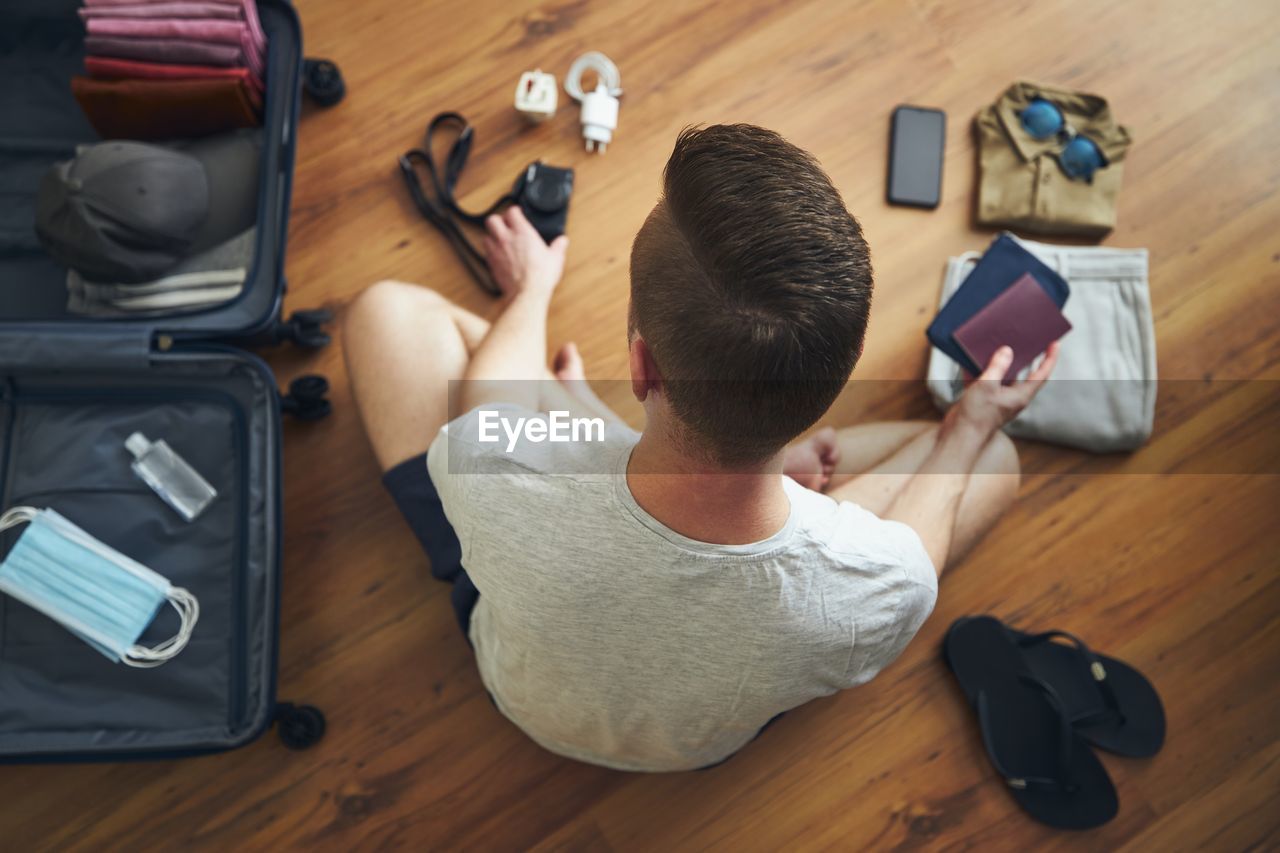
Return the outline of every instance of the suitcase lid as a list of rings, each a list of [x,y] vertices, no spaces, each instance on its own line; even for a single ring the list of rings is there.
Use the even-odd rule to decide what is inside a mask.
[[[0,766],[15,761],[76,761],[194,754],[242,746],[262,733],[274,717],[282,523],[280,409],[271,370],[252,354],[232,347],[196,343],[188,348],[151,356],[149,364],[134,370],[91,364],[52,372],[35,363],[15,366],[0,387],[0,494],[6,505],[53,509],[104,542],[195,594],[201,609],[190,645],[163,667],[142,670],[108,662],[80,638],[32,608],[14,605],[0,593]],[[219,492],[197,521],[186,522],[135,476],[126,443],[134,431],[166,441]],[[139,640],[150,646],[175,633],[178,614],[163,606]],[[0,532],[0,556],[22,534],[20,529]]]
[[[142,362],[155,350],[166,351],[182,341],[221,340],[251,337],[269,327],[278,315],[285,288],[284,260],[295,153],[295,132],[299,111],[303,56],[300,26],[295,10],[286,0],[258,0],[260,19],[269,36],[264,112],[261,178],[253,264],[240,294],[230,301],[211,307],[168,314],[110,318],[72,317],[28,321],[0,319],[0,362],[63,364],[113,364]]]

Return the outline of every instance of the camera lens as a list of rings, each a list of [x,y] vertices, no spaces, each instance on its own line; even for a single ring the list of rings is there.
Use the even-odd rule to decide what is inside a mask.
[[[554,212],[563,208],[568,200],[568,189],[563,181],[558,179],[545,177],[539,174],[526,187],[525,196],[529,204],[539,210],[546,212]]]

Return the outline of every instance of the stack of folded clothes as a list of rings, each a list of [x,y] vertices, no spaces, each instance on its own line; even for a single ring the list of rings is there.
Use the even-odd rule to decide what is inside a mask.
[[[259,125],[262,111],[267,44],[253,0],[85,0],[80,12],[87,31],[85,43],[87,76],[72,78],[72,91],[98,134],[111,138],[160,139],[197,136]]]
[[[82,147],[74,159],[54,165],[43,177],[37,199],[36,232],[49,255],[67,267],[68,312],[89,317],[199,309],[228,301],[241,294],[252,268],[255,249],[261,133],[256,130],[241,130],[165,146],[129,141],[110,141]]]
[[[68,313],[89,316],[111,316],[134,313],[161,312],[206,307],[227,302],[240,295],[253,255],[256,232],[253,228],[205,252],[193,253],[157,278],[143,283],[109,283],[95,282],[73,269],[68,272]]]
[[[949,260],[940,297],[942,308],[926,333],[934,346],[929,359],[927,386],[936,404],[945,410],[964,392],[964,372],[977,376],[993,348],[1006,343],[1015,350],[1014,370],[1020,370],[1056,337],[1067,330],[1052,376],[1026,409],[1005,428],[1010,435],[1072,446],[1100,453],[1132,450],[1142,445],[1152,434],[1157,387],[1155,339],[1147,275],[1148,261],[1146,249],[1054,245],[1021,239],[1006,233],[999,236],[984,253],[970,252]],[[1039,294],[1028,288],[1026,274],[1044,291]]]

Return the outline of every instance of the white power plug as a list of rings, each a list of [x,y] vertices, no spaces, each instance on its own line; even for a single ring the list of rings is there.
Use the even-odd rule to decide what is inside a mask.
[[[614,63],[604,54],[592,51],[579,57],[572,65],[565,79],[565,91],[581,104],[580,121],[587,151],[603,154],[617,126],[619,111],[619,101],[622,91],[619,71]],[[590,69],[596,72],[597,80],[595,90],[584,93],[581,83],[582,74]]]
[[[515,94],[514,103],[515,109],[531,123],[540,123],[554,116],[557,106],[558,95],[555,75],[536,70],[522,73]]]
[[[587,152],[605,153],[607,144],[612,140],[612,134],[617,125],[619,110],[619,100],[610,93],[603,81],[599,81],[595,90],[584,94],[581,103],[580,119]]]

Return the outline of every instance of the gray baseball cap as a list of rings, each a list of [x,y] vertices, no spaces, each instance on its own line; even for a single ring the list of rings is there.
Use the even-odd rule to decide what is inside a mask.
[[[255,225],[259,187],[260,132],[248,129],[164,146],[128,141],[109,141],[83,147],[74,159],[53,165],[42,179],[36,203],[36,231],[50,256],[95,281],[133,283],[154,280],[187,256],[223,242]]]

